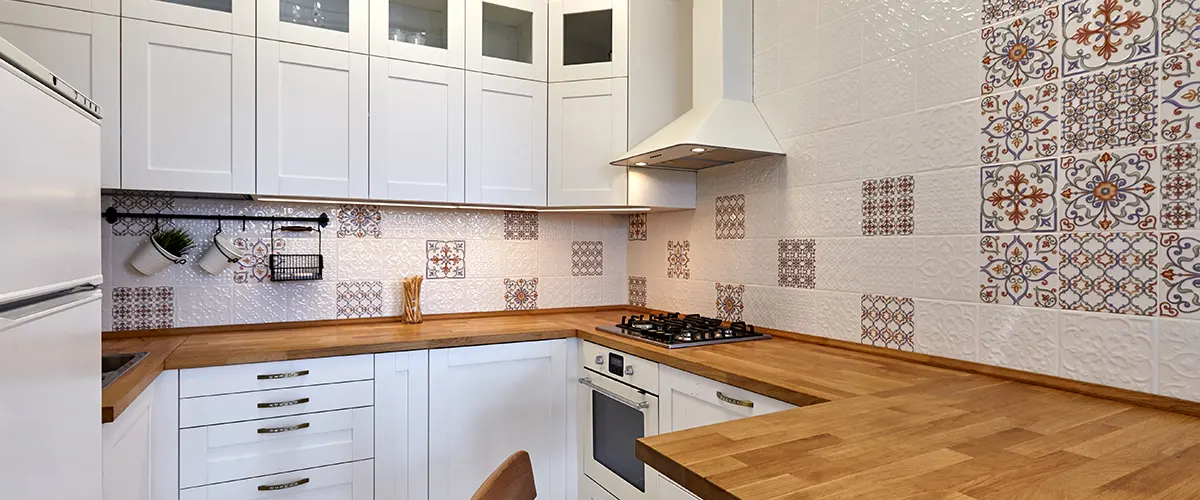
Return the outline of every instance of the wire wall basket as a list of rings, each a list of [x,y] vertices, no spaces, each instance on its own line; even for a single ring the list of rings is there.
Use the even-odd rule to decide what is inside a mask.
[[[317,254],[284,254],[272,253],[269,257],[270,279],[277,282],[322,280],[324,264],[321,251],[322,239],[320,228],[305,226],[281,226],[277,228],[273,225],[271,233],[272,243],[271,248],[276,248],[274,244],[277,231],[290,233],[317,232]]]

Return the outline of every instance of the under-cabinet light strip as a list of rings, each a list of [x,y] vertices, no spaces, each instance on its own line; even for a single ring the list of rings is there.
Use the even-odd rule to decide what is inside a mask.
[[[454,210],[453,209],[535,212],[557,213],[580,212],[625,213],[647,212],[652,209],[645,207],[605,208],[594,207],[584,208],[549,208],[543,209],[523,207],[513,207],[482,205],[460,205],[450,204],[444,205],[381,201],[303,198],[266,197],[255,197],[255,201],[270,202],[325,204],[371,205],[410,208],[420,208]]]

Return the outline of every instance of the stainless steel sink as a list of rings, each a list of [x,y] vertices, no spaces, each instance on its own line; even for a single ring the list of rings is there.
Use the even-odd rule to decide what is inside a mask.
[[[105,355],[102,356],[102,388],[107,386],[126,372],[147,356],[148,352],[138,352],[136,353],[128,353]]]

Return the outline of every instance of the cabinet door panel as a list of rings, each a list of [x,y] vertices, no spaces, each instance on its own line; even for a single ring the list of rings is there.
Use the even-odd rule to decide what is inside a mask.
[[[469,498],[483,481],[504,459],[517,450],[526,450],[530,454],[540,498],[566,498],[565,468],[568,428],[566,420],[567,390],[566,339],[537,342],[432,350],[430,356],[430,499]]]
[[[609,160],[626,151],[627,83],[624,78],[550,84],[548,140],[548,204],[552,206],[587,205],[625,205],[627,201],[627,169],[610,165]]]
[[[249,36],[255,36],[255,0],[121,0],[122,16],[125,17]]]
[[[120,99],[120,22],[116,17],[6,0],[0,0],[0,36],[32,57],[51,71],[88,96],[102,107],[101,183],[103,188],[119,188],[121,180],[120,165],[121,104]]]
[[[122,23],[122,104],[124,108],[122,147],[122,188],[145,189],[226,193],[252,193],[254,189],[254,41],[247,37],[126,19]]]
[[[34,3],[49,6],[67,8],[86,12],[101,13],[115,16],[120,14],[121,6],[121,0],[30,0]]]
[[[659,476],[659,491],[658,500],[699,500],[699,498],[664,476]]]
[[[258,0],[257,5],[257,37],[323,48],[327,48],[366,54],[368,50],[369,0],[325,0],[318,2],[307,0]]]
[[[467,202],[543,206],[546,201],[546,84],[477,73],[467,73]]]
[[[428,432],[429,428],[429,376],[428,351],[416,351],[376,355],[376,447],[376,467],[385,473],[376,476],[375,492],[377,500],[424,500],[429,498]]]
[[[258,194],[363,198],[367,196],[368,61],[367,56],[264,40],[258,40]]]
[[[448,202],[464,201],[465,150],[465,71],[372,57],[371,92],[370,196],[374,199],[410,200]]]
[[[152,447],[151,432],[153,427],[152,410],[155,405],[155,394],[154,385],[150,385],[114,422],[103,425],[103,500],[151,500]]]
[[[628,30],[629,0],[552,0],[549,4],[549,82],[557,82],[622,77],[628,74]]]
[[[463,69],[465,65],[465,32],[467,28],[465,18],[466,0],[370,0],[370,53],[373,55]]]
[[[545,0],[467,0],[466,19],[466,69],[493,74],[544,82],[547,78],[547,15],[548,5]]]

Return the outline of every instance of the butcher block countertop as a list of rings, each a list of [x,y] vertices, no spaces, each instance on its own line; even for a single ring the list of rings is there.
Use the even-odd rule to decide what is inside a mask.
[[[849,499],[926,500],[1054,499],[1200,499],[1200,418],[869,353],[781,338],[768,340],[668,350],[594,330],[637,311],[584,309],[546,314],[463,315],[412,325],[390,322],[344,324],[333,322],[318,326],[261,326],[106,334],[105,352],[150,351],[152,356],[104,390],[105,422],[114,418],[164,369],[191,368],[294,359],[564,338],[573,336],[801,406],[792,410],[646,438],[636,445],[639,458],[705,499]]]

